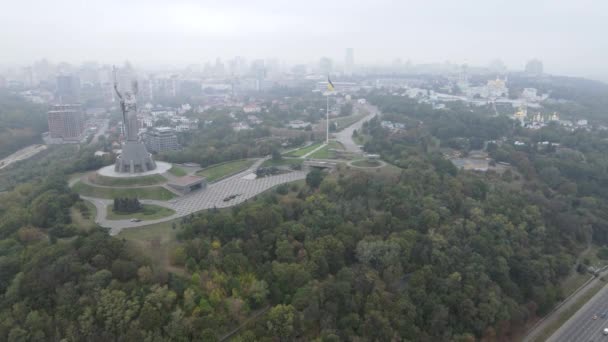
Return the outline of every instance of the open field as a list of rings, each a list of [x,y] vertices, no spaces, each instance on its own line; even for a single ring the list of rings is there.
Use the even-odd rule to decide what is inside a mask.
[[[177,245],[176,234],[179,228],[173,229],[173,223],[178,226],[179,219],[135,228],[122,230],[118,236],[120,238],[124,238],[136,248],[146,255],[161,269],[181,275],[187,275],[184,269],[170,265],[169,260],[169,253],[173,247]]]
[[[331,140],[333,141],[329,141],[329,144],[312,154],[308,156],[308,158],[319,159],[335,159],[336,157],[335,153],[333,151],[329,151],[333,149],[339,150],[343,150],[344,149],[341,143]]]
[[[178,166],[173,165],[168,171],[170,173],[174,175],[174,176],[181,177],[187,175],[187,173],[185,170]]]
[[[80,210],[74,205],[70,210],[70,215],[72,222],[80,228],[87,230],[96,226],[95,222],[96,212],[96,208],[93,204],[88,201],[83,201],[84,205],[88,208],[89,212],[88,217],[84,217]]]
[[[382,167],[368,168],[364,168],[352,167],[346,164],[339,165],[339,168],[345,168],[346,170],[350,170],[350,172],[360,172],[371,173],[381,178],[394,179],[400,179],[403,169],[391,164],[387,163]]]
[[[160,239],[161,243],[164,242],[174,241],[176,231],[172,229],[172,222],[175,222],[179,220],[173,220],[175,221],[170,221],[134,228],[125,229],[120,232],[117,236],[128,240],[139,241],[146,241],[157,238]]]
[[[251,159],[241,159],[243,160],[238,160],[215,165],[201,170],[196,173],[198,175],[206,178],[208,182],[212,182],[221,178],[244,170],[250,167],[255,161]]]
[[[298,158],[290,158],[284,157],[279,161],[275,161],[271,159],[269,159],[265,161],[261,164],[261,168],[262,167],[281,166],[286,165],[288,166],[293,164],[300,165],[304,162],[304,159]]]
[[[322,143],[318,142],[320,143],[315,143],[306,147],[293,151],[290,152],[284,155],[287,157],[301,157],[319,147]]]
[[[118,220],[129,219],[134,218],[142,220],[152,220],[161,218],[173,215],[175,211],[171,209],[155,205],[147,204],[142,205],[143,209],[138,212],[132,213],[121,213],[113,211],[113,205],[107,205],[107,220]]]
[[[113,199],[119,197],[136,197],[140,199],[165,200],[169,200],[176,197],[173,193],[163,187],[157,186],[141,188],[105,188],[92,186],[78,181],[73,187],[74,191],[82,195],[92,197],[109,199]]]
[[[137,177],[120,178],[116,177],[109,177],[96,174],[88,177],[90,182],[98,185],[109,186],[114,186],[118,187],[123,186],[143,186],[161,184],[166,182],[168,180],[166,178],[160,175],[152,175]]]

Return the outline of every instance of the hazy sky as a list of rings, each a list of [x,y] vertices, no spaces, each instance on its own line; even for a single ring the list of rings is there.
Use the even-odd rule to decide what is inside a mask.
[[[101,0],[97,1],[41,0],[18,0],[5,3],[0,14],[0,64],[24,64],[45,57],[53,61],[81,62],[87,60],[117,63],[127,59],[138,65],[196,63],[239,55],[251,58],[275,57],[287,62],[312,62],[326,55],[341,63],[344,59],[344,47],[354,47],[356,63],[390,62],[396,58],[421,63],[448,61],[486,66],[491,59],[500,58],[511,68],[520,70],[529,58],[538,58],[544,61],[546,72],[608,78],[608,38],[608,1],[602,0],[453,0],[349,1],[333,0],[224,0],[220,1],[188,0],[165,1],[155,0]]]

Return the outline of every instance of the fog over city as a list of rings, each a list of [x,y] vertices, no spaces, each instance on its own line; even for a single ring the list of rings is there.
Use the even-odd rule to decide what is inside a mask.
[[[345,47],[355,48],[357,64],[373,64],[390,63],[397,58],[414,63],[465,63],[484,66],[494,59],[501,59],[509,69],[522,69],[528,59],[537,58],[543,61],[547,72],[608,80],[608,72],[604,67],[608,54],[608,44],[602,36],[608,29],[605,19],[608,2],[591,0],[573,1],[472,1],[341,1],[280,1],[276,0],[250,1],[241,0],[213,1],[108,0],[95,2],[62,0],[53,1],[25,0],[6,3],[0,16],[1,65],[6,66],[27,64],[45,57],[54,62],[65,61],[73,63],[95,60],[107,63],[120,63],[127,59],[139,65],[183,65],[239,56],[250,58],[276,58],[285,63],[302,63],[313,62],[324,56],[342,61]]]

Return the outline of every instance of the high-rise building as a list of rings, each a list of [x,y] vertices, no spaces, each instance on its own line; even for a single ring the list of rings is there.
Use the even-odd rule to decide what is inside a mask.
[[[345,74],[349,76],[353,75],[354,61],[354,49],[352,48],[348,48],[346,49],[345,62]]]
[[[57,102],[61,104],[68,103],[80,103],[80,81],[78,77],[71,75],[61,75],[57,77],[56,92],[56,98]]]
[[[145,101],[153,101],[154,99],[154,80],[149,78],[143,80],[139,82],[139,96]]]
[[[332,72],[333,64],[332,60],[330,58],[326,57],[322,57],[319,62],[319,72],[324,75],[327,75],[331,73]]]
[[[24,86],[25,86],[29,88],[36,86],[38,84],[34,71],[32,67],[26,67],[22,69]]]
[[[507,70],[506,66],[502,60],[498,59],[493,59],[488,66],[488,68],[491,72],[498,73],[505,73]]]
[[[543,73],[543,62],[537,59],[533,59],[529,61],[528,61],[525,67],[525,72],[529,74],[539,75]]]
[[[261,89],[263,80],[266,78],[266,68],[264,60],[260,59],[257,59],[252,61],[251,66],[251,71],[253,75],[255,78],[255,89],[258,91],[262,90]]]
[[[144,134],[144,140],[146,147],[149,151],[157,152],[161,152],[179,149],[179,144],[175,132],[172,128],[166,127],[159,127],[150,129]]]
[[[77,104],[62,104],[58,105],[53,105],[47,114],[50,137],[54,139],[62,139],[68,141],[79,141],[82,137],[85,126],[85,121],[83,112],[81,106]]]

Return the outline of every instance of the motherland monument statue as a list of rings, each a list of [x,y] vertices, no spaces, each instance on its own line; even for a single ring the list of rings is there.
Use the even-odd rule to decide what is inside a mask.
[[[138,133],[137,110],[137,102],[136,97],[138,90],[137,80],[132,81],[131,90],[124,91],[124,93],[120,92],[116,76],[116,68],[114,68],[114,89],[119,99],[123,118],[123,129],[125,141],[123,145],[122,152],[117,158],[115,164],[115,171],[121,173],[137,173],[150,171],[156,169],[156,164],[153,159],[151,154],[147,150],[144,144],[139,140]]]

